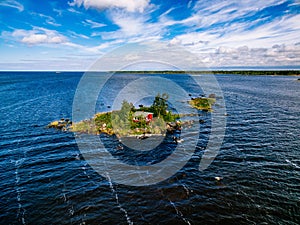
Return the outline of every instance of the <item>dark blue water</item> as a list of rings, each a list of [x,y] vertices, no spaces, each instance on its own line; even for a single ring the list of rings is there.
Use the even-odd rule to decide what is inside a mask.
[[[207,121],[201,128],[200,139],[194,155],[184,168],[170,178],[158,184],[144,187],[134,187],[117,184],[108,177],[101,176],[86,163],[77,146],[74,134],[45,128],[49,122],[62,118],[71,118],[73,97],[82,73],[20,73],[0,73],[0,116],[1,120],[0,133],[0,224],[186,224],[300,224],[300,84],[295,77],[279,76],[254,76],[218,75],[217,79],[223,91],[226,103],[227,121],[225,139],[218,155],[206,171],[198,171],[199,162],[209,135],[210,118],[209,113],[199,115]],[[194,93],[193,83],[183,74],[173,79]],[[124,73],[113,83],[117,87],[126,85],[125,81],[132,78]],[[106,97],[102,95],[98,98],[107,105],[110,94]],[[166,150],[173,145],[166,140]],[[111,137],[103,136],[108,141],[115,142]],[[221,181],[216,181],[215,177],[221,177]]]

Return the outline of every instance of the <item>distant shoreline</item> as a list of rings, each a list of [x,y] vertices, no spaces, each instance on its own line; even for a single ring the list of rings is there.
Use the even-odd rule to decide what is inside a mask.
[[[268,70],[230,70],[216,70],[218,71],[211,70],[213,71],[111,71],[111,73],[118,73],[125,74],[123,73],[134,74],[217,74],[215,75],[222,74],[243,75],[274,75],[272,76],[279,75],[296,76],[300,76],[300,70],[280,70],[276,71]]]
[[[260,75],[281,76],[300,76],[300,70],[210,70],[204,71],[206,70],[184,71],[159,70],[159,71],[154,70],[152,71],[0,71],[0,73],[55,73],[59,74],[64,73],[84,73],[88,72],[99,73],[108,73],[129,74],[187,74],[194,75],[203,74],[226,75],[224,74],[231,75],[255,75],[259,76]]]

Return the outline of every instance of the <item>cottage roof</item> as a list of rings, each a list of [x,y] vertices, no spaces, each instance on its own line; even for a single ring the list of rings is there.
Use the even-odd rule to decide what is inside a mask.
[[[150,112],[148,112],[138,111],[134,113],[134,116],[137,117],[141,116],[146,117],[150,114],[154,114]]]

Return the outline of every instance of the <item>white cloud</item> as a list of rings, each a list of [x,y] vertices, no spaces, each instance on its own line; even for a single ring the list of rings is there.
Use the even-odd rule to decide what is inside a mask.
[[[217,47],[212,43],[216,40],[218,40],[218,34],[211,34],[208,32],[190,32],[192,33],[188,33],[181,35],[176,36],[175,38],[170,41],[173,42],[176,40],[177,43],[180,43],[185,46],[192,46],[193,49],[197,48]]]
[[[234,48],[245,45],[251,48],[262,48],[266,47],[269,48],[276,44],[282,44],[287,43],[292,44],[296,43],[299,38],[300,28],[300,15],[289,15],[266,22],[262,25],[257,25],[258,20],[249,22],[247,21],[237,23],[234,22],[225,26],[216,26],[201,32],[192,31],[195,28],[191,27],[185,34],[178,35],[174,38],[180,41],[185,46],[193,45],[193,51],[205,48],[217,49],[218,47],[223,46]],[[248,29],[249,26],[253,26],[255,28]]]
[[[0,1],[0,6],[4,6],[14,8],[18,10],[20,12],[22,12],[24,10],[24,6],[20,3],[18,1],[12,0],[5,0],[1,2]]]
[[[55,26],[61,26],[61,24],[56,23],[56,20],[52,17],[44,14],[32,12],[30,14],[33,16],[35,16],[45,19],[45,22],[50,25]]]
[[[90,26],[92,28],[98,28],[106,26],[106,24],[101,23],[97,22],[87,19],[84,21],[83,20],[83,25],[88,26]]]
[[[210,16],[214,17],[215,16],[219,17],[218,21],[223,21],[230,20],[234,18],[238,18],[243,15],[252,14],[256,12],[264,9],[268,7],[273,6],[279,5],[286,1],[287,0],[266,0],[262,1],[244,0],[242,1],[238,0],[224,1],[216,0],[213,0],[209,1],[198,1],[194,8],[193,8],[195,13],[199,13],[205,16]]]
[[[227,1],[213,0],[210,1],[197,1],[192,10],[192,15],[186,19],[180,20],[175,20],[168,18],[166,14],[162,14],[160,19],[166,26],[170,26],[176,24],[181,24],[193,28],[192,31],[194,31],[199,28],[206,29],[212,29],[213,26],[222,26],[224,30],[228,31],[228,26],[231,26],[232,30],[234,26],[238,26],[242,23],[244,27],[249,27],[254,24],[262,20],[268,18],[259,18],[249,24],[241,22],[246,18],[252,16],[256,13],[266,8],[271,6],[275,6],[281,4],[287,0],[267,0],[263,1],[243,0],[244,1],[236,0]]]
[[[160,16],[160,18],[159,22],[163,24],[165,26],[170,26],[174,25],[179,24],[192,27],[193,26],[197,25],[198,27],[201,23],[202,19],[200,15],[194,14],[191,16],[185,19],[181,20],[174,20],[168,17],[166,13],[164,13],[164,14]]]
[[[119,30],[111,32],[94,33],[93,35],[96,36],[100,35],[105,40],[115,40],[117,39],[124,40],[124,42],[135,42],[149,40],[156,40],[160,39],[165,31],[165,29],[163,25],[159,23],[154,23],[148,22],[150,16],[146,14],[140,14],[130,13],[122,11],[112,11],[110,15],[112,22],[118,26],[119,26]]]
[[[2,36],[10,37],[14,38],[18,41],[29,45],[50,44],[58,44],[63,43],[67,41],[67,38],[56,31],[43,28],[35,27],[34,29],[30,30],[17,29],[10,33],[11,32],[2,32]]]
[[[69,5],[73,6],[76,5],[80,7],[82,5],[86,8],[90,8],[90,7],[98,9],[114,8],[118,8],[127,10],[129,12],[138,12],[142,13],[149,4],[150,0],[100,0],[102,1],[96,0],[75,0]]]
[[[64,11],[59,9],[53,8],[53,13],[54,11],[57,15],[58,16],[62,16],[63,12]]]
[[[77,33],[73,31],[68,31],[68,33],[69,33],[71,37],[76,38],[86,39],[90,39],[91,38],[87,36],[79,33]]]
[[[80,15],[84,14],[83,13],[74,9],[75,8],[68,8],[67,10],[72,13]]]
[[[178,45],[182,44],[181,40],[177,39],[178,38],[174,38],[168,43],[171,45]]]
[[[132,36],[141,34],[141,32],[145,31],[144,28],[145,23],[141,17],[135,17],[126,15],[116,14],[113,17],[113,22],[120,27],[121,31],[127,36]]]
[[[227,45],[234,46],[240,45],[244,43],[253,47],[270,47],[276,44],[289,43],[293,43],[299,39],[300,25],[298,21],[300,21],[300,15],[296,15],[274,20],[272,22],[264,24],[263,26],[257,26],[256,28],[251,30],[247,30],[242,27],[221,37],[217,40],[215,40],[215,43],[225,44]]]
[[[117,25],[117,30],[103,32],[107,29],[97,29],[108,25],[104,24],[100,21],[85,18],[81,21],[81,25],[91,28],[91,36],[101,36],[101,38],[91,38],[85,34],[67,30],[63,35],[56,31],[35,27],[31,30],[18,29],[11,32],[3,31],[1,37],[7,40],[7,45],[16,41],[26,44],[21,46],[43,45],[43,47],[59,49],[66,52],[81,55],[83,59],[86,56],[98,56],[122,44],[152,40],[170,39],[169,46],[180,45],[199,56],[205,64],[213,67],[232,66],[263,66],[300,65],[300,53],[299,35],[300,31],[300,15],[287,14],[283,13],[277,17],[273,15],[254,16],[265,8],[281,4],[288,0],[266,0],[262,1],[244,0],[233,0],[226,2],[218,0],[189,2],[190,16],[180,20],[171,17],[171,12],[176,8],[170,8],[157,18],[153,18],[150,11],[160,8],[150,4],[150,0],[73,0],[69,5],[81,7],[100,9],[109,9],[106,14],[113,24]],[[13,0],[4,0],[0,5],[12,7],[21,11],[25,8],[19,3]],[[53,17],[41,14],[37,14],[45,23],[55,26],[59,26]],[[76,11],[77,7],[70,7],[67,11],[85,16],[82,11]],[[62,11],[53,9],[58,15],[62,16]],[[176,36],[174,31],[182,33]]]
[[[236,66],[279,66],[290,65],[297,66],[300,62],[300,45],[297,43],[299,38],[300,28],[300,15],[290,15],[275,19],[267,23],[249,30],[247,28],[247,22],[239,23],[233,23],[225,28],[220,27],[216,27],[199,32],[192,32],[175,36],[170,42],[180,44],[186,47],[190,51],[200,56],[200,58],[204,58],[210,55],[210,60],[206,61],[208,66],[213,67]]]
[[[246,18],[267,7],[280,4],[285,1],[275,0],[269,0],[258,2],[254,2],[250,0],[243,2],[234,0],[229,3],[222,1],[216,1],[210,2],[200,1],[195,4],[194,10],[191,16],[181,20],[175,20],[167,15],[174,9],[169,9],[159,17],[157,22],[152,22],[149,13],[140,14],[117,10],[110,11],[109,15],[113,23],[120,27],[118,30],[111,32],[94,32],[91,36],[101,36],[103,40],[111,41],[118,40],[122,43],[152,40],[160,40],[167,34],[172,32],[171,26],[176,25],[182,25],[181,31],[186,33],[175,36],[169,42],[170,46],[175,45],[183,45],[188,50],[196,54],[207,64],[211,66],[263,66],[294,65],[299,64],[299,47],[295,48],[294,44],[299,37],[300,27],[300,15],[293,15],[278,17],[267,22],[269,18],[258,18],[250,21],[246,19],[241,20],[240,18]],[[281,48],[271,48],[276,44],[280,44]],[[290,44],[282,47],[285,42]],[[201,32],[197,31],[200,27]]]
[[[93,46],[83,45],[71,42],[67,37],[61,34],[54,30],[51,30],[39,27],[34,27],[32,30],[16,29],[12,32],[4,31],[1,34],[1,38],[9,42],[19,42],[31,46],[41,45],[45,47],[58,49],[68,49],[68,53],[73,52],[77,54],[80,53],[83,57],[87,54],[92,54],[98,56],[108,49],[111,49],[117,46],[121,43],[124,43],[120,40],[117,40],[103,43]],[[74,31],[68,31],[68,34],[73,37],[78,37],[86,39],[89,39],[89,37],[84,35],[75,33]]]
[[[46,34],[32,34],[28,36],[22,38],[21,42],[28,44],[44,44],[42,43],[56,44],[64,42],[64,37],[58,36],[52,36],[54,37],[49,36]]]
[[[300,46],[294,45],[274,45],[273,47],[265,48],[250,48],[247,46],[234,47],[230,47],[222,46],[216,49],[215,48],[215,52],[210,54],[211,61],[207,65],[211,67],[220,67],[241,66],[245,67],[266,66],[298,66],[300,61]]]

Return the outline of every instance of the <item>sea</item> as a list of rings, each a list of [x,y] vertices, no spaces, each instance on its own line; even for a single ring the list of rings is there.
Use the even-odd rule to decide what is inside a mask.
[[[101,155],[93,161],[100,164],[122,162],[136,167],[145,166],[152,166],[172,157],[178,146],[196,142],[188,159],[183,156],[176,161],[182,161],[182,167],[175,170],[166,166],[165,171],[175,171],[157,182],[135,185],[134,181],[125,183],[110,175],[110,171],[105,171],[105,166],[97,169],[85,156],[83,144],[79,148],[78,141],[83,134],[46,128],[50,122],[64,118],[73,119],[74,101],[80,82],[84,76],[84,72],[0,72],[0,79],[0,224],[82,224],[218,224],[300,224],[300,83],[295,76],[253,76],[225,74],[214,76],[223,95],[216,98],[226,103],[222,106],[217,104],[213,107],[226,109],[225,117],[224,132],[219,148],[207,168],[200,170],[199,166],[204,155],[213,132],[213,112],[197,112],[192,119],[197,126],[196,135],[190,136],[188,127],[183,137],[184,142],[175,144],[167,134],[153,151],[142,151],[119,147],[123,143],[118,137],[102,134],[95,137],[104,144],[99,147],[114,157],[111,162]],[[132,74],[121,73],[109,78],[105,87],[98,93],[95,111],[110,111],[114,97],[129,84],[143,76],[144,81],[158,77],[174,82],[193,98],[203,94],[203,90],[199,89],[189,74]],[[132,175],[116,163],[113,169],[113,173],[119,173],[128,181]],[[136,104],[146,104],[152,101],[149,95]],[[144,145],[140,139],[139,144]]]

